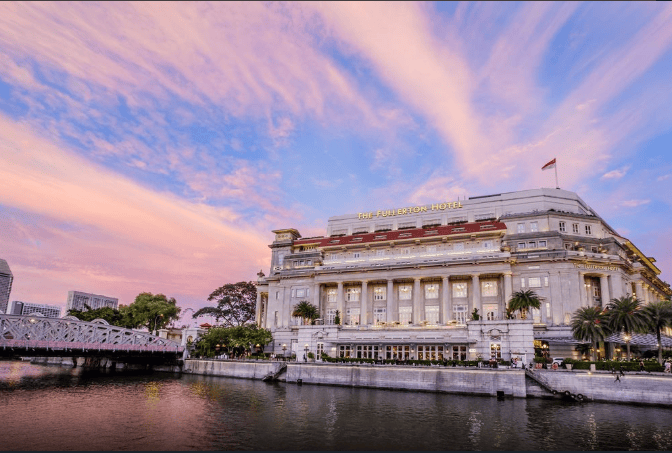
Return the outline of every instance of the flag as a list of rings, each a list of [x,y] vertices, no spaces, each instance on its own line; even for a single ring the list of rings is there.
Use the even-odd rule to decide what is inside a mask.
[[[556,164],[556,158],[555,158],[549,162],[542,167],[542,170],[546,170],[550,169],[555,168]]]

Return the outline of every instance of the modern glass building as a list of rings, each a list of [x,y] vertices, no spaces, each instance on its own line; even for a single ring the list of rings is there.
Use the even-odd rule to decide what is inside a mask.
[[[604,306],[613,298],[633,294],[646,303],[672,295],[669,284],[661,280],[654,260],[617,232],[574,192],[557,189],[536,189],[414,206],[388,207],[374,211],[330,217],[325,237],[303,238],[295,228],[275,230],[269,276],[260,275],[258,286],[257,324],[274,331],[274,353],[303,355],[306,351],[333,356],[433,359],[525,356],[529,362],[536,346],[554,356],[577,356],[569,325],[573,313],[582,306]],[[515,291],[532,289],[541,299],[541,309],[507,320],[507,303]],[[319,307],[319,324],[304,326],[301,319],[291,317],[295,306],[303,299]],[[342,325],[334,324],[338,313]]]
[[[13,275],[9,267],[8,263],[4,260],[0,258],[0,313],[7,313],[8,309],[9,301],[10,294],[13,280]]]
[[[14,315],[27,315],[38,314],[45,317],[54,318],[59,318],[61,315],[61,307],[53,305],[39,304],[17,301],[12,301],[10,309],[8,313]]]
[[[86,306],[93,310],[105,307],[109,307],[113,309],[118,309],[118,299],[106,296],[76,291],[69,291],[66,307],[66,311],[73,309],[81,311],[85,311],[87,310]]]

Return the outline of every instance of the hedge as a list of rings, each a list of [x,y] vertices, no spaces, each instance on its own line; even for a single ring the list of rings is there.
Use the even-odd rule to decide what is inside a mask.
[[[565,359],[565,364],[571,364],[575,370],[589,370],[591,363],[595,365],[596,370],[605,371],[617,370],[630,371],[640,371],[639,361],[621,362],[623,361],[600,361],[596,362],[582,361],[577,361],[570,359]],[[665,368],[656,361],[649,361],[644,361],[645,371],[652,372],[661,372]]]

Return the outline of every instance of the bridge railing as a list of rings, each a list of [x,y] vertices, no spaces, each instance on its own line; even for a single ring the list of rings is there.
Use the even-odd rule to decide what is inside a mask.
[[[100,323],[96,323],[57,318],[48,318],[33,316],[21,316],[0,314],[0,347],[22,348],[85,349],[166,352],[182,352],[185,348],[178,343],[152,334]]]

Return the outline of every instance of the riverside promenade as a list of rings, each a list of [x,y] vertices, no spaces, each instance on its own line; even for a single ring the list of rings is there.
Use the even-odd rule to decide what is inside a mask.
[[[488,368],[464,367],[346,364],[310,362],[277,362],[246,360],[211,360],[187,359],[182,372],[192,374],[254,379],[263,379],[268,376],[278,375],[278,381],[290,383],[405,390],[461,394],[514,397],[518,398],[576,396],[585,401],[672,406],[672,376],[664,373],[628,372],[617,380],[615,375],[607,371],[561,370],[535,370],[533,377],[527,376],[524,370],[505,368],[492,369]],[[286,370],[280,369],[286,365]]]

